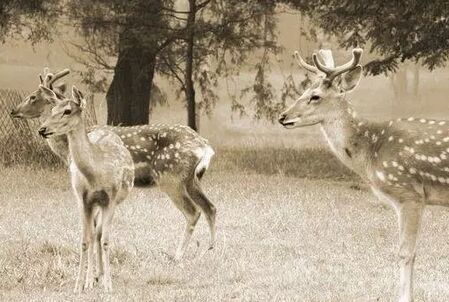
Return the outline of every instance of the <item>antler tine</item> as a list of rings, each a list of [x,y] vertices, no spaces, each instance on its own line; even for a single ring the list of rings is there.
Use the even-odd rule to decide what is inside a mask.
[[[330,68],[324,65],[320,62],[316,53],[313,53],[312,56],[313,61],[315,65],[318,70],[324,73],[329,77],[332,73],[334,69],[335,68]]]
[[[318,56],[314,53],[312,57],[315,64],[319,70],[325,73],[327,78],[331,80],[338,76],[339,75],[352,69],[358,65],[361,59],[361,54],[362,56],[363,50],[360,48],[355,48],[357,49],[353,49],[352,54],[353,55],[351,60],[347,63],[343,65],[339,66],[335,68],[329,68],[325,66],[319,61]]]
[[[357,66],[360,62],[363,51],[363,49],[359,48],[355,48],[352,52],[352,60],[347,63],[336,68],[335,69],[332,75],[332,78],[334,78],[339,75],[343,73],[352,69]]]
[[[70,70],[68,69],[64,69],[51,77],[47,83],[47,84],[51,90],[52,87],[51,86],[54,82],[63,77],[69,74],[70,72]]]
[[[295,51],[294,54],[296,60],[299,66],[311,72],[316,73],[319,71],[317,67],[311,65],[306,62],[305,61],[300,55],[298,51]]]

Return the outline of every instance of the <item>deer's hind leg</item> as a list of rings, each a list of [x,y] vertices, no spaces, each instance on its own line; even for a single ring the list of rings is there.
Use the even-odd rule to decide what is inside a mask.
[[[181,260],[188,246],[191,237],[193,232],[201,213],[195,204],[190,197],[185,186],[184,182],[174,183],[173,182],[169,185],[166,184],[160,187],[165,192],[166,192],[175,205],[183,214],[186,220],[186,224],[185,231],[183,237],[178,246],[175,256],[175,260]]]
[[[205,216],[209,226],[210,234],[210,240],[209,249],[213,248],[215,244],[216,234],[215,224],[216,220],[216,209],[214,205],[210,201],[207,197],[202,190],[198,181],[195,176],[186,183],[186,187],[189,195],[195,204],[201,209]]]

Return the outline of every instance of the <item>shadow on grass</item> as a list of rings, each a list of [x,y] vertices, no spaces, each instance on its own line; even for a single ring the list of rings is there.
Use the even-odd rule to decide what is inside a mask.
[[[326,179],[342,181],[360,181],[359,177],[347,168],[328,150],[321,148],[307,148],[301,149],[265,147],[267,148],[225,148],[216,150],[216,155],[211,166],[212,170],[217,171],[236,171],[254,172],[259,174],[272,175],[278,174],[293,177],[315,179]]]

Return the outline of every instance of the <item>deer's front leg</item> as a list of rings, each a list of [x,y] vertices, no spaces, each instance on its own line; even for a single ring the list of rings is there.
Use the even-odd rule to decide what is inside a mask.
[[[91,224],[93,224],[92,211],[88,209],[83,208],[81,209],[82,229],[82,239],[80,245],[80,256],[78,274],[75,286],[74,292],[79,292],[83,289],[82,284],[82,279],[85,273],[85,269],[86,255],[89,248],[92,244]],[[86,278],[86,283],[88,281]]]
[[[413,301],[413,268],[415,256],[416,243],[424,207],[424,203],[414,202],[409,202],[400,205],[397,209],[399,221],[399,227],[400,245],[399,249],[400,265],[400,276],[399,299],[400,302],[406,302]]]

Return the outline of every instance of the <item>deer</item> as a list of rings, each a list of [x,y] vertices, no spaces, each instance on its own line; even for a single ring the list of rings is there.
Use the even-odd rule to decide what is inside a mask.
[[[141,183],[149,179],[154,185],[167,194],[169,198],[182,213],[186,221],[185,231],[178,245],[173,259],[178,262],[183,258],[198,220],[202,212],[207,220],[210,233],[209,250],[214,248],[216,237],[216,208],[206,195],[201,186],[201,180],[209,166],[211,159],[214,155],[214,151],[208,141],[190,128],[183,125],[158,123],[154,124],[122,127],[118,126],[96,126],[92,129],[102,129],[111,131],[117,134],[131,153],[135,168],[135,183]],[[40,75],[40,86],[11,112],[12,116],[18,118],[39,118],[44,122],[51,114],[52,108],[58,103],[54,100],[64,99],[65,85],[56,85],[55,81],[68,74],[68,68],[54,75],[45,70],[44,76]],[[70,159],[67,136],[63,135],[52,135],[46,139],[52,150],[56,154],[67,164]],[[56,98],[46,92],[45,87],[55,92]]]
[[[83,274],[85,277],[84,289],[92,289],[94,282],[93,270],[94,256],[94,239],[100,243],[100,248],[97,252],[97,265],[100,271],[99,276],[103,283],[104,290],[109,293],[112,289],[112,283],[109,262],[109,235],[115,208],[126,199],[134,184],[134,163],[130,153],[118,135],[108,129],[97,129],[87,133],[83,117],[83,111],[85,107],[85,100],[82,93],[76,87],[72,87],[72,99],[66,99],[60,100],[53,90],[41,85],[41,93],[56,103],[50,114],[42,124],[38,133],[45,138],[55,135],[66,135],[71,159],[69,168],[72,186],[78,201],[81,214],[82,226],[82,238],[80,246],[80,258],[77,281],[75,287],[75,292],[81,291]],[[85,265],[87,259],[87,271]],[[93,222],[96,216],[96,223]]]
[[[417,240],[424,209],[428,205],[449,206],[449,121],[440,121],[433,119],[409,117],[383,122],[372,122],[359,117],[346,96],[358,86],[362,73],[362,67],[360,63],[363,50],[355,47],[350,61],[343,65],[335,67],[331,50],[323,50],[319,52],[323,59],[324,63],[318,58],[317,53],[312,54],[313,65],[309,64],[295,51],[295,56],[299,65],[307,71],[313,73],[317,78],[290,107],[280,114],[278,122],[287,129],[319,125],[324,136],[331,150],[340,161],[363,179],[381,202],[391,205],[397,214],[399,229],[399,261],[400,272],[398,296],[400,302],[413,301],[413,270]]]

